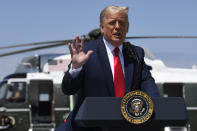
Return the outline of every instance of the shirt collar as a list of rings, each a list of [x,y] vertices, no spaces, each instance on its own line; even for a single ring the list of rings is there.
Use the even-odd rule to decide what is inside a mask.
[[[108,54],[111,53],[113,54],[113,50],[116,48],[111,44],[103,37],[103,40]],[[122,50],[123,46],[122,44],[118,47],[119,49],[121,54],[122,54]]]

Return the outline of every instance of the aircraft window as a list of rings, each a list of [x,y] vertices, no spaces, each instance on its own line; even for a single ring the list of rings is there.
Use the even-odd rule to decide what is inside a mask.
[[[40,101],[49,101],[49,94],[40,94],[40,99],[39,97]]]
[[[57,65],[57,61],[55,60],[48,60],[48,65]]]
[[[9,90],[8,91],[6,95],[6,99],[8,99],[12,96],[13,92]]]
[[[9,102],[23,102],[25,101],[26,91],[26,83],[24,82],[14,82],[9,85],[8,86],[8,91],[6,95],[6,100]]]
[[[169,97],[182,97],[183,95],[183,84],[181,83],[164,83],[163,86],[163,91],[165,98],[166,96]]]
[[[5,95],[6,91],[7,85],[6,83],[1,83],[0,86],[0,99],[3,99]]]

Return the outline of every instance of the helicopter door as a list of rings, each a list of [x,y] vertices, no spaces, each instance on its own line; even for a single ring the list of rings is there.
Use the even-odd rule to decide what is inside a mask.
[[[31,80],[30,82],[28,94],[29,96],[29,100],[31,107],[32,117],[32,121],[34,124],[43,123],[52,123],[53,121],[53,104],[52,106],[53,102],[53,82],[50,80]]]

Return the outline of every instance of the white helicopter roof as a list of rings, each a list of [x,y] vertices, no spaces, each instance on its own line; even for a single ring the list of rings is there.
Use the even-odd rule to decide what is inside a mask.
[[[154,59],[156,60],[152,60],[145,58],[145,60],[146,64],[152,67],[151,73],[152,73],[153,78],[154,78],[156,83],[197,83],[197,69],[193,69],[179,68],[172,68],[168,67],[160,60]]]
[[[43,72],[41,73],[27,73],[27,80],[49,80],[53,81],[54,84],[61,84],[62,83],[63,75],[64,77],[64,72],[53,72],[47,73]]]

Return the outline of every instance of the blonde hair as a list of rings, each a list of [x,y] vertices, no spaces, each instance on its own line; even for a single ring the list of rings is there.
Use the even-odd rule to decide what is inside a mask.
[[[102,25],[104,20],[106,17],[108,12],[112,12],[121,13],[125,14],[125,15],[128,21],[128,14],[129,8],[125,6],[109,6],[107,7],[106,7],[101,11],[100,16],[100,24]]]

